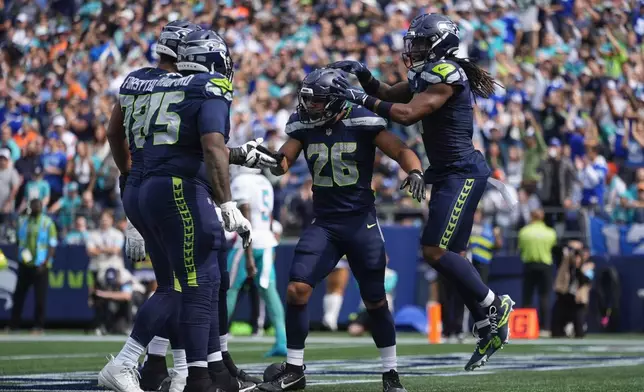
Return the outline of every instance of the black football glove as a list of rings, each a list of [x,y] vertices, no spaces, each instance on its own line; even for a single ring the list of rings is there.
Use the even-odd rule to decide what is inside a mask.
[[[331,91],[335,96],[346,99],[348,101],[363,106],[368,96],[364,91],[358,89],[352,88],[349,82],[343,77],[337,77],[333,79],[333,84],[331,87]]]
[[[426,198],[426,191],[425,184],[423,176],[421,172],[417,170],[413,170],[408,173],[408,175],[403,182],[400,187],[401,190],[405,190],[405,188],[409,187],[409,191],[412,195],[413,198],[421,202]]]
[[[364,64],[356,61],[348,60],[342,60],[344,61],[339,61],[329,64],[328,67],[331,68],[339,69],[345,72],[353,74],[357,77],[361,84],[368,82],[371,78],[372,74]]]

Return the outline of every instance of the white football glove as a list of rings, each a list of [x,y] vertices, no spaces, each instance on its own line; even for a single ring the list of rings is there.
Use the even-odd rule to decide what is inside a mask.
[[[246,159],[242,166],[260,169],[276,167],[278,164],[277,160],[267,153],[268,151],[264,147],[260,146],[263,141],[263,138],[259,138],[248,142],[240,146],[244,152]]]
[[[252,243],[252,234],[250,222],[245,218],[237,207],[236,202],[230,201],[220,205],[224,227],[225,230],[231,232],[237,232],[243,240],[243,247],[246,248]]]
[[[141,235],[132,224],[128,218],[127,220],[127,227],[125,233],[125,252],[127,257],[132,261],[137,262],[144,261],[146,257],[145,244],[143,237]]]

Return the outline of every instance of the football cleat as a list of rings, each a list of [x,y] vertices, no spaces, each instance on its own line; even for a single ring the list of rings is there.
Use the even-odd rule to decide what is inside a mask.
[[[249,383],[259,384],[263,381],[258,378],[250,375],[236,366],[229,352],[222,352],[222,355],[225,366],[227,367],[231,375],[237,378],[238,380]]]
[[[139,375],[136,368],[136,364],[123,364],[119,365],[115,363],[114,358],[112,356],[108,357],[109,361],[99,373],[98,378],[98,385],[109,389],[116,392],[144,392],[139,385]]]
[[[306,385],[306,381],[304,373],[305,367],[294,366],[284,363],[277,374],[271,376],[272,380],[268,382],[263,383],[258,386],[259,390],[269,392],[291,391],[304,389]]]
[[[507,294],[499,297],[501,301],[499,310],[495,306],[491,306],[489,311],[490,331],[486,336],[477,338],[477,344],[472,356],[466,365],[465,370],[470,371],[482,366],[488,361],[490,356],[503,347],[509,340],[510,335],[509,324],[509,316],[513,309],[515,303]]]
[[[168,392],[183,392],[186,386],[187,378],[182,376],[177,372],[173,369],[169,370],[170,377],[170,381],[169,385]],[[159,389],[162,390],[164,389]]]
[[[383,373],[382,377],[383,383],[383,392],[407,392],[405,388],[401,384],[398,373],[393,369],[388,372]]]
[[[145,391],[167,391],[169,386],[168,380],[169,374],[166,364],[165,357],[154,355],[148,355],[147,359],[139,369],[140,379],[140,388]],[[164,381],[166,381],[166,385],[164,385]]]

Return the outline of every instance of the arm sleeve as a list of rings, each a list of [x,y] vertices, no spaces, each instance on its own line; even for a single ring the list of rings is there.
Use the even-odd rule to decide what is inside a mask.
[[[215,99],[209,99],[203,102],[200,108],[198,116],[198,126],[199,134],[203,135],[216,132],[226,136],[226,132],[229,127],[230,116],[229,113],[229,104],[226,100],[214,98]]]

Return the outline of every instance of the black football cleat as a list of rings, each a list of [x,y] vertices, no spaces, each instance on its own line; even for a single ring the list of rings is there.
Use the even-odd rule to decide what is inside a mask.
[[[383,383],[383,392],[408,392],[402,385],[400,381],[398,373],[393,369],[388,372],[383,373],[382,377]]]
[[[221,390],[228,392],[249,392],[256,389],[256,383],[243,381],[233,376],[225,365],[220,362],[218,367],[212,362],[209,366],[209,373],[214,385]]]
[[[165,381],[170,379],[166,364],[166,360],[164,356],[152,355],[148,355],[146,360],[142,367],[138,370],[141,377],[139,384],[141,389],[145,391],[168,391],[169,387],[169,382]]]
[[[274,376],[272,381],[266,382],[259,385],[258,387],[260,391],[271,392],[293,391],[298,390],[303,390],[306,385],[306,381],[304,373],[305,366],[296,366],[284,363],[279,373]]]
[[[227,392],[215,386],[210,378],[211,377],[199,378],[193,378],[188,376],[186,385],[183,392]]]
[[[225,351],[227,352],[222,352],[223,361],[225,365],[228,369],[231,375],[235,377],[239,380],[246,383],[252,383],[258,385],[263,381],[256,377],[250,375],[236,366],[229,352]]]

